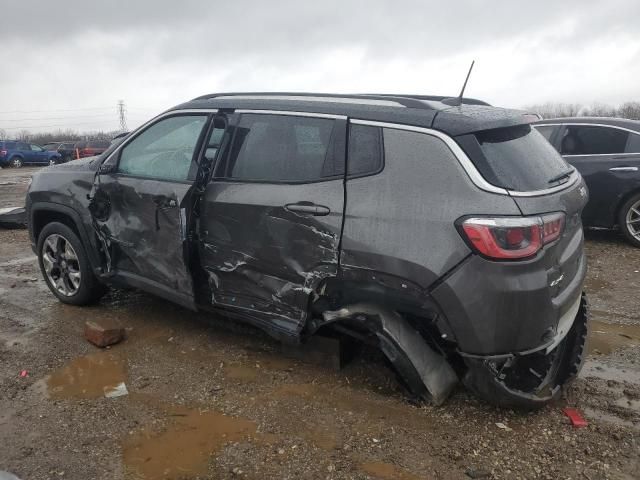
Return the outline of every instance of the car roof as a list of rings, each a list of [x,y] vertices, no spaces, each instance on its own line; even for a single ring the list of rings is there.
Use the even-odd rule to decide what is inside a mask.
[[[317,113],[344,116],[373,121],[404,124],[440,130],[454,136],[476,131],[531,123],[539,118],[521,111],[494,107],[480,100],[464,97],[461,105],[451,105],[451,97],[424,95],[363,94],[298,93],[286,92],[239,92],[237,93],[220,93],[205,95],[177,106],[169,110],[190,109],[238,109]]]
[[[616,127],[620,127],[640,132],[640,121],[613,117],[563,117],[559,118],[550,118],[541,120],[534,123],[539,124],[587,124],[608,125]]]

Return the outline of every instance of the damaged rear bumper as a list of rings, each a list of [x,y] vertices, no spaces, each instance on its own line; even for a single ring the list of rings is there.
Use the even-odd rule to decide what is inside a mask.
[[[585,358],[585,346],[588,330],[588,306],[586,296],[583,292],[576,303],[559,322],[557,335],[549,342],[532,351],[496,356],[463,356],[467,370],[462,380],[465,386],[487,401],[502,406],[516,406],[526,408],[540,407],[558,397],[563,386],[575,378],[580,370]]]

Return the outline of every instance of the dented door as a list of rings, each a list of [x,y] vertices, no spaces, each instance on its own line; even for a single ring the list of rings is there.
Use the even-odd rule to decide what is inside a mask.
[[[191,308],[195,308],[192,277],[188,264],[187,223],[187,206],[197,168],[195,161],[201,134],[207,121],[207,114],[177,116],[161,119],[128,141],[114,156],[109,158],[97,176],[90,208],[98,235],[103,244],[107,269],[120,281],[156,294]]]
[[[232,139],[218,161],[213,180],[206,187],[201,206],[200,257],[209,281],[211,300],[214,305],[237,310],[256,319],[270,322],[272,327],[290,333],[299,331],[306,318],[311,296],[325,278],[336,275],[344,204],[344,186],[343,179],[345,122],[335,118],[317,118],[251,113],[230,116],[227,134]]]

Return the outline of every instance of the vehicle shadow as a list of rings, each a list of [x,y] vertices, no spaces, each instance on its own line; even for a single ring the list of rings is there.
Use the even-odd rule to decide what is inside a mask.
[[[625,239],[622,234],[618,230],[598,229],[591,229],[585,228],[584,231],[585,240],[589,241],[598,242],[605,242],[628,246],[628,247],[633,248]]]

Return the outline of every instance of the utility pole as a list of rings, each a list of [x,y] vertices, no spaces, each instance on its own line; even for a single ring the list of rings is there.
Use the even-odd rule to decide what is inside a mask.
[[[118,111],[120,126],[120,128],[122,132],[126,132],[127,130],[126,115],[126,110],[124,102],[124,100],[119,100],[118,103]]]

